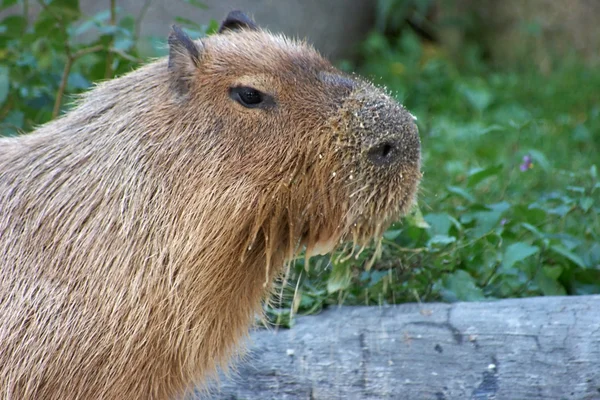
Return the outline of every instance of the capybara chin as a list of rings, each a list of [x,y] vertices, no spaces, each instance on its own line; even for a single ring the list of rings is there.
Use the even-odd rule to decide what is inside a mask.
[[[215,35],[194,42],[175,26],[169,37],[169,55],[120,78],[101,83],[82,97],[71,111],[25,136],[0,139],[0,399],[169,399],[183,397],[222,367],[235,352],[269,290],[269,283],[288,261],[304,249],[311,254],[330,251],[343,240],[366,245],[412,205],[420,178],[420,141],[412,116],[381,90],[360,79],[341,73],[307,44],[267,33],[241,12],[231,12]]]

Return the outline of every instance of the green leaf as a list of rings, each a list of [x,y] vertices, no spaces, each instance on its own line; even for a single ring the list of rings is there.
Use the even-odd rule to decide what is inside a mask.
[[[368,274],[361,276],[361,278],[368,278],[369,282],[367,287],[372,287],[379,283],[382,279],[390,275],[390,271],[388,270],[374,270],[370,271],[364,271]]]
[[[563,269],[559,267],[545,267],[540,269],[539,269],[534,279],[535,282],[538,286],[544,295],[549,296],[563,296],[567,294],[565,289],[561,283],[557,281],[559,276]]]
[[[333,262],[332,271],[327,282],[327,290],[329,294],[344,290],[348,288],[351,282],[351,271],[349,267],[347,262]]]
[[[517,219],[532,225],[541,225],[546,221],[547,217],[547,211],[544,209],[536,205],[519,205],[513,208],[515,217]]]
[[[560,266],[543,266],[544,274],[550,278],[550,279],[557,280],[561,275],[564,270],[564,268]]]
[[[430,226],[424,218],[422,213],[419,207],[415,206],[414,211],[405,217],[405,219],[409,225],[414,226],[421,229],[426,229],[430,228]]]
[[[79,7],[79,0],[51,0],[46,2],[48,5],[47,10],[43,9],[41,15],[45,17],[51,16],[54,19],[59,19],[65,26],[70,23],[77,20],[81,15]]]
[[[579,194],[584,194],[585,192],[585,187],[570,185],[566,187],[567,191],[573,192]]]
[[[475,198],[469,193],[463,189],[455,186],[447,186],[447,190],[451,193],[458,196],[463,198],[468,201],[468,202],[473,203],[475,202]]]
[[[507,247],[504,253],[503,258],[503,269],[509,269],[513,267],[515,263],[522,261],[531,256],[539,252],[539,247],[530,245],[526,243],[521,242],[517,242]]]
[[[573,139],[577,142],[586,142],[590,141],[592,136],[591,133],[588,128],[584,125],[582,124],[578,124],[573,133]]]
[[[557,244],[549,246],[549,250],[566,258],[572,262],[576,265],[583,269],[587,268],[582,258],[576,254],[571,251],[561,244]]]
[[[521,226],[525,229],[532,233],[538,238],[545,238],[546,236],[545,234],[540,231],[534,226],[528,223],[522,223]]]
[[[399,237],[402,232],[403,231],[399,229],[395,229],[393,230],[389,230],[384,233],[383,236],[386,240],[390,240],[392,241]]]
[[[110,36],[115,35],[121,31],[120,27],[116,25],[105,25],[98,28],[101,34]]]
[[[511,204],[505,201],[501,201],[501,202],[490,204],[487,205],[487,207],[494,211],[503,212],[504,212],[510,209],[511,208]]]
[[[4,9],[16,4],[17,4],[18,0],[2,0],[2,3],[0,9]]]
[[[111,13],[110,9],[106,9],[99,12],[94,15],[94,16],[83,22],[79,25],[73,30],[72,35],[76,37],[77,36],[85,33],[91,29],[94,28],[100,27],[108,23],[110,19]]]
[[[459,87],[459,91],[465,98],[472,108],[473,108],[480,112],[488,108],[493,100],[493,96],[489,89],[485,87],[481,84],[477,85],[469,84],[464,84]]]
[[[216,20],[215,19],[211,19],[207,27],[206,28],[206,33],[207,35],[211,35],[217,33],[220,27],[220,23]]]
[[[548,209],[548,214],[559,215],[557,216],[563,217],[570,213],[573,209],[574,208],[566,204],[562,204],[555,207],[551,208]]]
[[[134,33],[136,26],[136,22],[134,17],[129,15],[124,17],[119,21],[118,26],[123,30],[121,31],[129,37],[132,37]]]
[[[120,38],[115,41],[113,46],[115,49],[120,50],[126,52],[132,49],[134,45],[134,41],[128,38]]]
[[[183,31],[193,40],[195,40],[201,38],[205,36],[204,30],[201,26],[200,29],[196,29],[189,27],[183,27]]]
[[[584,212],[587,212],[594,204],[594,200],[590,197],[585,197],[580,200],[580,206]]]
[[[268,307],[265,311],[267,317],[271,323],[284,328],[289,328],[293,327],[294,322],[291,312],[289,308],[281,309]]]
[[[23,127],[24,121],[24,112],[14,110],[9,112],[7,116],[1,121],[0,126],[0,136],[16,136],[20,131]]]
[[[89,19],[78,26],[72,31],[72,35],[77,36],[81,35],[85,33],[89,30],[93,28],[98,26],[98,22],[92,19]]]
[[[441,235],[447,235],[452,225],[452,222],[449,215],[446,213],[432,213],[427,215],[423,218],[429,226],[430,232],[430,236]]]
[[[208,6],[204,3],[198,0],[183,0],[187,3],[193,6],[197,7],[201,9],[208,9]]]
[[[67,81],[69,89],[74,90],[80,90],[90,88],[91,84],[82,74],[78,73],[71,73],[68,78],[68,81]]]
[[[444,247],[457,241],[456,237],[444,235],[435,235],[427,242],[427,247],[433,247],[435,246],[440,247]]]
[[[467,187],[473,187],[484,180],[488,178],[493,176],[497,176],[502,170],[504,164],[499,164],[494,166],[483,169],[479,169],[474,171],[469,175],[468,180]]]
[[[8,97],[9,92],[10,88],[9,69],[8,67],[4,66],[0,66],[0,106],[4,104]]]
[[[551,170],[551,165],[550,163],[544,154],[540,151],[533,149],[532,149],[528,151],[533,161],[534,167],[537,163],[541,168],[541,169],[547,172]]]
[[[79,0],[49,0],[51,1],[47,1],[48,5],[64,10],[68,10],[72,12],[79,12]]]
[[[201,25],[189,19],[181,17],[175,17],[175,20],[178,24],[189,27],[193,29],[200,30],[202,29]]]
[[[500,210],[493,210],[489,211],[480,211],[464,214],[465,221],[468,221],[470,219],[475,221],[476,223],[469,233],[470,236],[475,238],[483,236],[494,230],[496,228],[500,226],[500,221],[504,211]]]
[[[506,128],[500,125],[494,124],[492,125],[490,125],[481,129],[480,130],[480,135],[483,135],[494,132],[504,131]]]
[[[594,243],[588,250],[584,255],[583,257],[586,264],[587,265],[596,265],[600,266],[600,243]]]
[[[22,16],[18,15],[12,15],[5,18],[0,24],[6,28],[3,34],[9,38],[22,38],[23,33],[25,29],[27,22]]]
[[[58,25],[56,20],[50,16],[42,16],[35,21],[34,28],[35,36],[39,38],[38,41],[45,42],[47,37],[53,39],[51,40],[56,40],[56,35],[50,36],[52,32],[53,33],[60,33],[60,39],[62,39],[62,33],[57,27]]]
[[[152,53],[159,57],[168,55],[168,49],[165,45],[164,40],[164,38],[155,36],[150,36],[148,39],[150,46],[152,50]]]
[[[481,289],[477,286],[475,281],[469,273],[463,270],[458,270],[447,276],[443,280],[442,298],[443,297],[445,301],[453,302],[458,301],[473,301],[486,299]]]
[[[107,23],[110,19],[111,15],[111,11],[110,9],[106,9],[100,11],[93,16],[92,19],[98,23]]]

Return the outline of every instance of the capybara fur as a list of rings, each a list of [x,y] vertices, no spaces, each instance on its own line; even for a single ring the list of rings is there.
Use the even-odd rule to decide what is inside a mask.
[[[195,386],[202,385],[236,353],[278,272],[304,249],[310,254],[328,252],[344,241],[361,246],[369,243],[413,204],[420,177],[420,143],[413,117],[384,91],[359,78],[339,71],[307,44],[266,32],[241,12],[230,12],[218,33],[194,42],[175,26],[169,37],[169,55],[118,78],[103,82],[82,96],[71,111],[24,136],[0,139],[0,398],[5,399],[169,399],[186,397]]]

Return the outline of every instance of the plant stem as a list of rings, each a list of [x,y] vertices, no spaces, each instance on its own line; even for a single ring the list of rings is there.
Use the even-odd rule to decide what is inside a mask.
[[[137,18],[135,23],[134,38],[136,45],[139,38],[140,37],[141,25],[146,14],[152,2],[152,0],[145,0],[145,2]]]
[[[109,51],[114,54],[116,54],[125,59],[138,64],[143,62],[144,60],[140,58],[135,57],[119,49],[114,48],[110,48]]]
[[[106,62],[105,77],[107,79],[111,78],[113,74],[113,70],[112,66],[113,62],[113,53],[108,50]],[[110,0],[110,22],[111,26],[116,26],[116,0]],[[113,36],[108,48],[112,48],[114,44],[114,33]]]
[[[71,53],[70,48],[66,45],[67,60],[63,72],[58,92],[56,97],[52,115],[53,119],[57,117],[60,111],[60,108],[62,101],[66,88],[70,71],[74,62],[79,58],[87,54],[98,51],[103,49],[105,47],[102,45],[97,45],[91,47],[82,49],[73,54]]]
[[[63,72],[60,85],[57,94],[53,110],[52,117],[54,120],[58,116],[63,97],[71,68],[73,61],[71,57],[68,57]]]
[[[25,20],[24,28],[22,34],[25,34],[27,30],[29,23],[29,0],[23,0],[23,16]]]

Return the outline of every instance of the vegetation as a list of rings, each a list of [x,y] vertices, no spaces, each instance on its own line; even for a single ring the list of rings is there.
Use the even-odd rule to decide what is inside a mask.
[[[346,257],[343,251],[331,257],[314,257],[307,265],[304,259],[294,261],[277,298],[267,309],[272,319],[286,325],[292,313],[310,313],[332,304],[380,304],[419,301],[476,300],[543,295],[571,295],[600,293],[600,182],[597,175],[600,147],[600,70],[583,67],[575,61],[564,62],[547,75],[534,70],[498,71],[486,65],[477,46],[466,47],[459,59],[448,57],[443,49],[398,26],[400,19],[379,17],[381,23],[394,20],[394,35],[384,28],[372,33],[362,47],[362,61],[356,65],[344,64],[386,86],[417,117],[422,139],[424,178],[418,206],[410,216],[392,226],[384,235],[381,257],[373,260],[374,249],[366,249],[357,257]],[[82,16],[77,0],[39,0],[40,11],[34,22],[27,21],[30,6],[27,0],[2,0],[2,8],[20,7],[20,12],[8,14],[0,23],[0,133],[10,136],[28,130],[56,116],[73,95],[88,88],[94,82],[134,69],[142,56],[162,54],[161,39],[139,37],[139,22],[143,16],[124,16],[114,0],[109,3],[109,9],[93,16]],[[178,20],[194,37],[213,31],[217,25],[201,26],[182,18]],[[187,0],[191,5],[202,6],[198,1]],[[385,13],[394,13],[394,7],[387,7]],[[381,4],[403,3],[392,0]]]
[[[151,2],[146,0],[139,16],[125,15],[115,0],[106,1],[107,9],[91,16],[84,15],[79,6],[79,0],[0,0],[0,8],[6,15],[0,23],[0,133],[4,135],[14,135],[22,131],[30,131],[36,126],[55,117],[73,101],[73,95],[89,88],[93,82],[111,78],[129,71],[141,63],[145,57],[164,55],[166,38],[140,37],[140,24]],[[190,36],[196,37],[215,30],[216,20],[206,27],[180,17],[177,22],[185,27]],[[191,6],[204,7],[199,1],[186,0]],[[27,17],[35,12],[36,16],[33,21]]]
[[[298,259],[282,292],[280,306],[271,311],[278,321],[287,323],[290,312],[310,313],[331,304],[386,304],[410,301],[464,301],[547,295],[575,295],[600,293],[600,186],[598,166],[600,150],[600,71],[580,64],[575,60],[559,62],[552,72],[544,75],[534,68],[515,70],[495,70],[486,64],[477,45],[469,45],[457,59],[446,54],[443,49],[418,36],[410,30],[398,28],[397,18],[393,31],[401,31],[401,35],[389,35],[386,26],[372,33],[362,47],[362,61],[356,65],[344,64],[387,88],[417,117],[422,141],[424,178],[417,208],[413,214],[391,227],[384,236],[381,257],[367,270],[374,250],[366,250],[357,258],[344,259],[343,254],[313,259],[309,266]],[[409,12],[405,1],[381,1],[402,5],[401,12]]]

